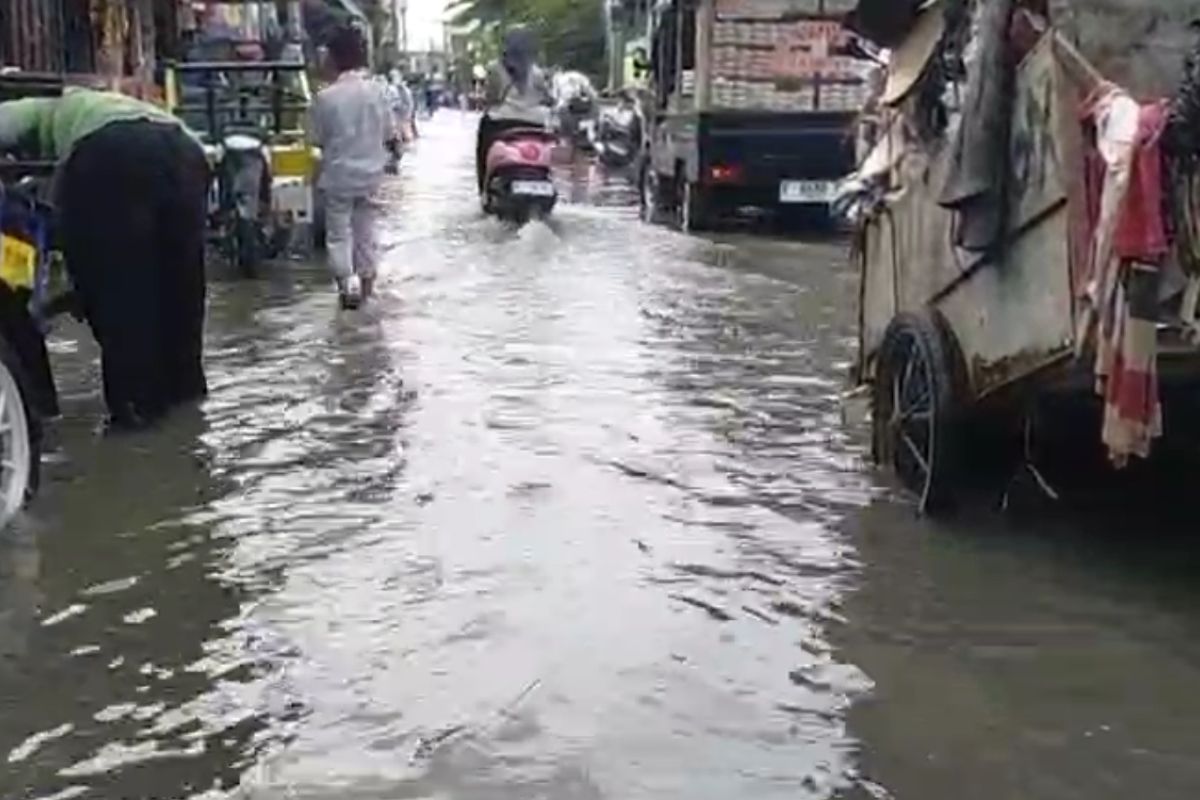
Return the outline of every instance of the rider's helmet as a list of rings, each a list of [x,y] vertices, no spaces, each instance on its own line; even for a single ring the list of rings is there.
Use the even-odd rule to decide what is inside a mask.
[[[527,27],[514,27],[507,32],[503,44],[501,62],[505,70],[516,83],[525,84],[528,80],[536,63],[538,47],[536,37]]]

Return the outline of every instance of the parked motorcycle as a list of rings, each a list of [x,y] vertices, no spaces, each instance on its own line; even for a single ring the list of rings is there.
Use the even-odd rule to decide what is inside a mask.
[[[636,159],[642,146],[642,127],[640,114],[636,105],[626,100],[615,106],[606,107],[601,111],[596,131],[594,147],[601,163],[611,169],[621,169],[629,167]]]
[[[595,139],[595,131],[598,96],[589,79],[580,73],[574,72],[565,72],[555,77],[553,92],[555,101],[554,112],[561,137],[578,151],[591,152]]]
[[[295,233],[311,225],[316,239],[319,210],[315,189],[319,154],[306,140],[305,126],[312,101],[304,63],[252,61],[243,62],[203,61],[168,65],[166,80],[167,107],[204,140],[213,176],[209,205],[211,239],[244,276],[254,275],[263,261],[276,256],[290,244]]]
[[[483,201],[485,212],[505,220],[521,224],[530,220],[548,216],[557,202],[558,194],[551,175],[552,155],[556,139],[552,133],[540,128],[518,128],[501,133],[488,150]]]
[[[215,177],[213,195],[210,206],[219,243],[227,258],[246,276],[254,275],[264,259],[276,256],[286,245],[287,230],[276,226],[272,209],[272,179],[271,156],[262,138],[245,133],[233,133],[224,137],[220,145],[210,151]]]
[[[596,112],[595,103],[591,98],[581,96],[572,98],[566,103],[565,108],[559,115],[561,132],[564,139],[580,152],[593,152],[596,126],[595,116]]]
[[[50,297],[54,289],[51,275],[54,211],[44,201],[50,173],[41,174],[44,164],[4,161],[0,163],[0,456],[5,466],[0,472],[0,529],[4,528],[38,489],[44,420],[59,414],[58,398],[45,340],[49,318],[65,310],[77,308],[73,296]],[[40,177],[21,177],[27,167]]]

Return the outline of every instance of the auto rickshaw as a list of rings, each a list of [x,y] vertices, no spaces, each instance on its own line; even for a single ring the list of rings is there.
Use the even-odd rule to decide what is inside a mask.
[[[246,276],[253,275],[263,259],[275,256],[296,240],[298,231],[312,230],[316,216],[315,180],[319,153],[307,142],[306,127],[312,99],[306,64],[300,0],[206,0],[193,3],[194,23],[185,34],[187,45],[183,60],[168,65],[165,78],[167,107],[202,138],[213,167],[214,182],[210,205],[213,239]]]

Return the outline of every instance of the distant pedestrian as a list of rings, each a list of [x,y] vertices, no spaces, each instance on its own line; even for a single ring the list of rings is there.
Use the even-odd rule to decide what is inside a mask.
[[[378,251],[377,226],[382,210],[380,191],[391,155],[398,153],[398,134],[385,88],[370,78],[367,71],[368,53],[365,38],[356,28],[347,26],[337,30],[328,46],[330,58],[340,77],[319,93],[314,104],[311,129],[314,143],[322,148],[323,156],[320,185],[325,197],[328,260],[337,284],[343,308],[356,308],[373,293],[377,272]]]
[[[411,142],[414,138],[415,102],[411,91],[398,70],[393,70],[390,77],[391,92],[390,96],[393,112],[398,130],[403,143]]]

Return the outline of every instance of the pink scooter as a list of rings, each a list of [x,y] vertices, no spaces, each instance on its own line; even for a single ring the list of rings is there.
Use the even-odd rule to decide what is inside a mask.
[[[483,202],[485,212],[519,224],[533,219],[547,217],[556,203],[558,195],[551,174],[552,153],[557,138],[546,130],[532,127],[510,129],[499,134],[487,153],[485,186]]]

